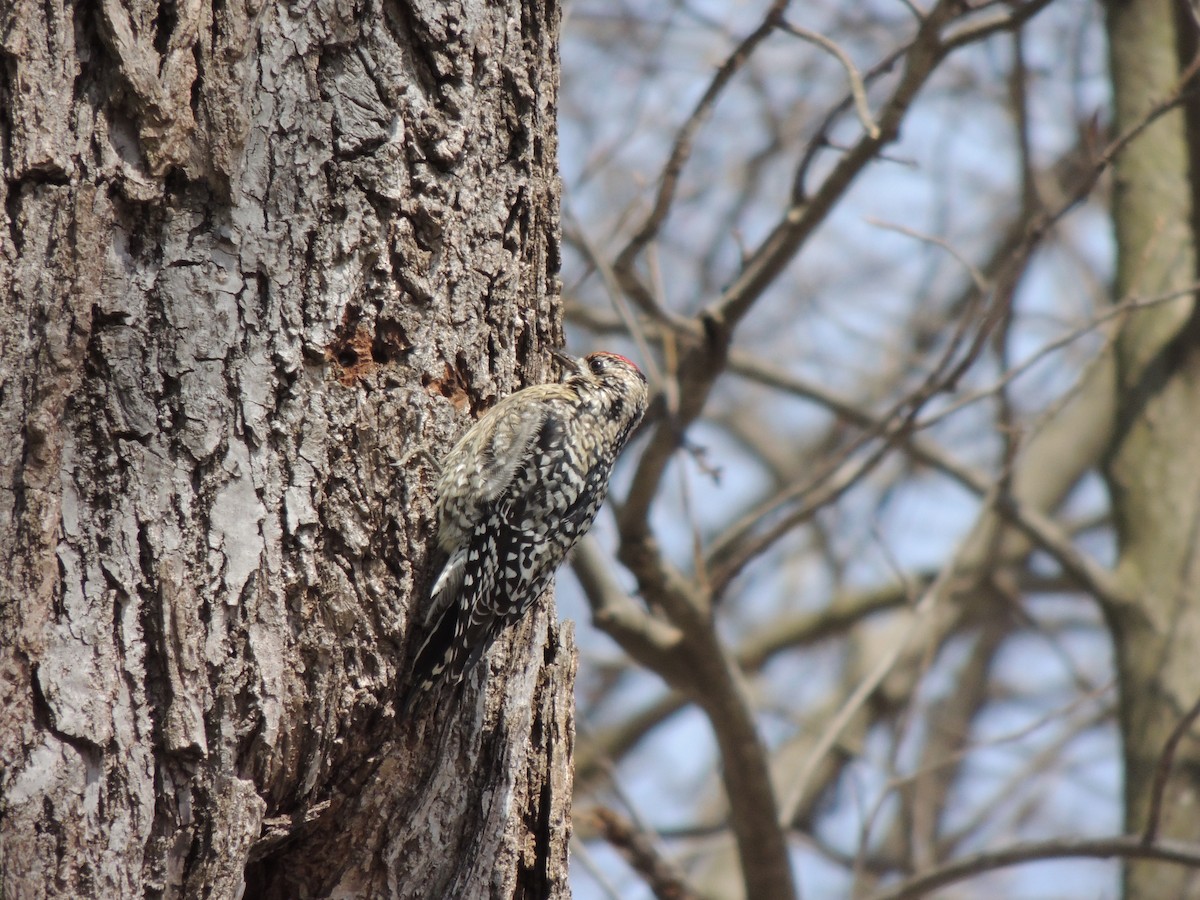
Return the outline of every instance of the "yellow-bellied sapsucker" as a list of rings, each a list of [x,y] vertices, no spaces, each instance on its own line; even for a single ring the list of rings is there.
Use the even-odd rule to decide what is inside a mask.
[[[458,683],[504,628],[518,621],[542,594],[571,547],[589,529],[605,497],[613,464],[645,412],[648,396],[646,379],[632,362],[614,353],[598,352],[567,364],[562,382],[527,387],[500,401],[463,436],[446,457],[437,487],[438,547],[447,559],[430,595],[436,621],[412,665],[406,709],[416,696],[440,679]]]

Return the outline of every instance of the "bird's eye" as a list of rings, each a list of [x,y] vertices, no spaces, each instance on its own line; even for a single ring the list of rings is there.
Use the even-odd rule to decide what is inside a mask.
[[[592,356],[588,361],[589,369],[595,374],[600,374],[604,368],[603,358],[598,356]]]

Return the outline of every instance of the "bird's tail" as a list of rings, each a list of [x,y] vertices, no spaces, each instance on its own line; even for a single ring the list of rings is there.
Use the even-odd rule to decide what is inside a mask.
[[[409,669],[408,687],[400,711],[401,716],[405,715],[422,696],[440,680],[447,669],[458,628],[459,607],[452,603],[443,609],[434,627],[426,637]],[[457,679],[446,679],[456,681],[462,679],[460,673]]]

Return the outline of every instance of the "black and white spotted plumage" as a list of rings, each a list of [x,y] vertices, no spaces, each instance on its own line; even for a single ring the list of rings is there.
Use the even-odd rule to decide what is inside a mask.
[[[438,545],[447,560],[431,592],[431,605],[435,622],[412,667],[410,698],[442,679],[457,684],[506,626],[518,622],[549,585],[553,575],[573,545],[590,527],[605,497],[613,464],[644,414],[649,396],[645,378],[633,363],[619,355],[599,351],[573,363],[562,382],[528,387],[500,401],[466,433],[447,456],[437,488]]]

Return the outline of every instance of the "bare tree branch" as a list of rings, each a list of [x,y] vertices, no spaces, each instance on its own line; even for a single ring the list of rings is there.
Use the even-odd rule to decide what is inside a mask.
[[[580,817],[624,856],[634,870],[638,872],[658,900],[698,900],[699,896],[689,885],[681,869],[661,854],[650,837],[614,811],[602,806],[583,812]]]
[[[794,24],[785,20],[779,25],[782,29],[799,38],[823,49],[836,58],[846,72],[856,112],[868,137],[875,138],[881,137],[879,127],[872,118],[862,77],[849,56],[837,43],[821,34]]]
[[[939,888],[998,869],[1037,861],[1077,857],[1107,859],[1114,858],[1130,858],[1153,859],[1189,867],[1200,867],[1200,845],[1163,841],[1146,846],[1138,836],[1118,836],[1107,838],[1085,839],[1064,838],[1039,842],[1019,843],[1003,850],[978,853],[915,876],[892,888],[871,895],[870,900],[905,900],[922,897]]]

